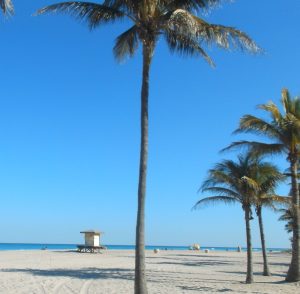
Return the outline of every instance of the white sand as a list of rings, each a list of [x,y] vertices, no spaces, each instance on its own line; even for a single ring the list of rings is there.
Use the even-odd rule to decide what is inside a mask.
[[[66,294],[76,293],[81,294],[113,293],[117,294],[128,293],[133,293],[134,263],[134,251],[105,251],[101,254],[95,254],[60,251],[44,251],[0,251],[0,293],[11,294],[16,294],[20,293],[29,294],[39,293]],[[284,253],[269,253],[270,268],[273,273],[272,277],[261,277],[262,263],[261,253],[254,253],[254,261],[255,283],[251,285],[245,284],[246,254],[234,252],[212,252],[207,253],[190,251],[161,251],[157,254],[147,251],[147,265],[149,294],[202,293],[255,293],[259,294],[270,293],[300,293],[300,283],[283,283],[291,255]]]

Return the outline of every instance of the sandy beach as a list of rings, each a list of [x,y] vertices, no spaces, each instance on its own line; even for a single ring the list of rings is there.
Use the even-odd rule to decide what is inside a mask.
[[[0,293],[13,294],[22,293],[29,294],[69,294],[73,293],[86,294],[133,293],[134,265],[134,252],[122,250],[107,250],[100,254],[93,254],[62,251],[32,250],[34,251],[0,251]],[[246,253],[230,252],[212,252],[207,253],[191,251],[161,251],[157,254],[147,250],[147,265],[149,293],[157,294],[184,293],[219,293],[223,292],[234,293],[300,293],[300,283],[284,283],[284,277],[290,261],[290,255],[286,253],[269,253],[270,268],[273,274],[271,277],[264,277],[260,275],[262,268],[262,262],[261,253],[254,253],[254,261],[255,283],[251,285],[244,284],[246,265]]]

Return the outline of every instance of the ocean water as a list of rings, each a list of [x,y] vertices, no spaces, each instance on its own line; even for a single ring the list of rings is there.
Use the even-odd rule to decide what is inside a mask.
[[[77,244],[53,244],[39,243],[41,244],[35,243],[0,243],[0,251],[7,250],[40,250],[44,249],[51,250],[77,250]],[[164,246],[153,245],[149,246],[146,246],[146,250],[160,249],[161,250],[189,250],[189,246]],[[135,250],[135,245],[104,245],[110,250]],[[212,251],[236,251],[238,247],[219,247],[201,246],[201,250],[208,249]],[[268,251],[272,251],[274,252],[283,251],[287,250],[287,248],[268,248]],[[261,248],[253,248],[253,251],[261,251]],[[242,248],[243,252],[247,248]]]

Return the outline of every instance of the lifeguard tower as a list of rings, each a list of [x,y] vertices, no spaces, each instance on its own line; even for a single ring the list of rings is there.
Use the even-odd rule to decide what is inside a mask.
[[[100,245],[100,235],[103,234],[102,232],[93,230],[86,230],[88,231],[84,231],[80,232],[80,233],[84,234],[85,238],[85,244],[83,245],[78,245],[77,247],[79,252],[87,252],[91,253],[100,252],[101,249],[106,249],[106,247]]]

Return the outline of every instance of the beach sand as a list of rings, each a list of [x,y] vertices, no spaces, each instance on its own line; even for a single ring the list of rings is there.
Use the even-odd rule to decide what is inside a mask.
[[[112,250],[103,251],[103,254],[95,254],[60,251],[37,250],[33,251],[0,251],[0,293],[11,294],[23,293],[28,294],[70,294],[74,293],[83,294],[111,294],[133,293],[134,277],[134,251]],[[270,268],[273,274],[270,278],[261,276],[262,266],[262,260],[261,253],[254,252],[254,263],[255,283],[250,285],[245,284],[246,253],[209,251],[209,253],[190,251],[161,251],[157,254],[147,250],[147,269],[149,294],[202,293],[255,293],[259,294],[270,293],[300,293],[300,283],[283,283],[291,256],[287,253],[269,253]]]

